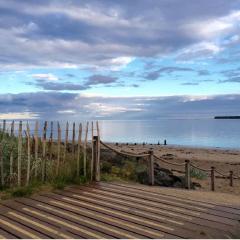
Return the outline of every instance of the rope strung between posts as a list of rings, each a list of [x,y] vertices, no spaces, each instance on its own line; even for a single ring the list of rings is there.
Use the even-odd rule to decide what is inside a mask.
[[[215,169],[215,172],[222,176],[223,177],[229,177],[229,174],[225,174]]]
[[[211,172],[211,169],[207,169],[201,168],[197,166],[192,164],[191,162],[190,165],[190,166],[199,170],[207,172]]]
[[[151,154],[135,154],[123,152],[116,149],[112,147],[107,144],[106,144],[101,141],[100,142],[101,144],[107,148],[113,151],[118,154],[125,156],[138,157],[146,157],[150,155]]]
[[[176,163],[170,162],[162,158],[160,158],[155,155],[154,154],[154,158],[156,158],[158,160],[171,165],[180,166],[184,166],[185,164],[186,163],[182,163],[180,164],[181,163]]]

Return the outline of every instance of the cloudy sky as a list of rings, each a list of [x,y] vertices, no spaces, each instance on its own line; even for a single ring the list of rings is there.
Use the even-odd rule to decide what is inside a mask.
[[[80,119],[158,119],[164,117],[210,117],[220,114],[240,114],[240,0],[203,0],[199,1],[187,0],[75,0],[24,0],[0,0],[0,118],[17,118]]]

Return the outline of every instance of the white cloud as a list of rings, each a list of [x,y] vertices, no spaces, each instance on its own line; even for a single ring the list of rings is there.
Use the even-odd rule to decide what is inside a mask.
[[[0,119],[9,120],[14,119],[12,120],[17,119],[34,119],[38,118],[38,114],[30,112],[10,112],[8,113],[0,114]]]
[[[59,80],[58,77],[51,73],[45,73],[47,74],[43,73],[39,73],[41,74],[32,74],[31,76],[35,79],[37,79],[49,81],[57,81]]]

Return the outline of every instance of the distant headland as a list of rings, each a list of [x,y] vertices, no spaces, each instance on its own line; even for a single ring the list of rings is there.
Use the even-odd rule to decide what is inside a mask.
[[[214,119],[240,119],[240,116],[215,116]]]

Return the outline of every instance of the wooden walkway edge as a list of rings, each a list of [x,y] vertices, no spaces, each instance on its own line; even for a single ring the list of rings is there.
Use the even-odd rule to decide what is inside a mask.
[[[116,238],[123,238],[128,239],[138,238],[140,239],[147,238],[234,238],[239,237],[237,231],[240,227],[240,207],[236,206],[228,206],[199,200],[185,199],[181,197],[157,192],[150,187],[145,186],[141,187],[128,184],[120,184],[100,182],[93,184],[69,187],[62,191],[58,190],[51,193],[43,193],[29,197],[10,200],[0,202],[0,238],[105,238],[109,239]]]

